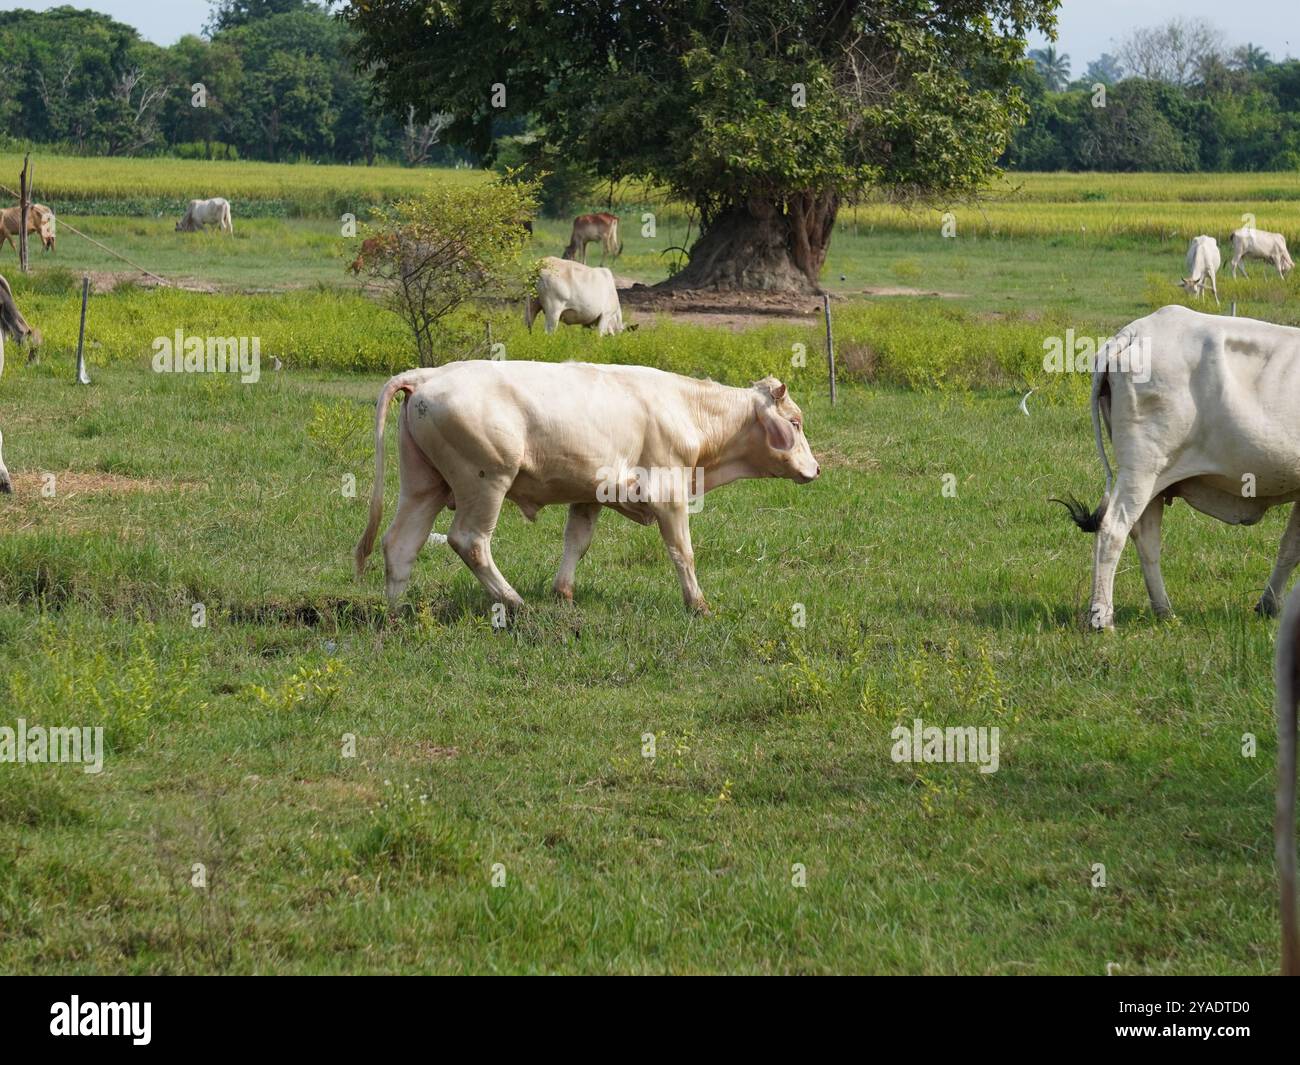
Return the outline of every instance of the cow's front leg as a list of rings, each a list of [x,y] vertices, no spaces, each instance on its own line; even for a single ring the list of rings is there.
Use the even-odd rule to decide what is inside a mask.
[[[598,503],[578,503],[570,505],[564,533],[564,551],[562,561],[553,586],[556,595],[568,601],[573,599],[577,564],[585,554],[591,542],[602,506]]]
[[[700,614],[708,615],[710,611],[696,578],[689,526],[689,514],[686,501],[659,504],[654,507],[655,516],[668,553],[676,568],[681,585],[684,602],[688,609]]]

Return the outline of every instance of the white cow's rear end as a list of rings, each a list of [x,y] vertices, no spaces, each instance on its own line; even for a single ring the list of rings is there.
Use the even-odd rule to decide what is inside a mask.
[[[1271,508],[1300,500],[1300,330],[1245,318],[1203,314],[1173,305],[1132,323],[1105,344],[1098,357],[1109,363],[1094,371],[1092,401],[1094,433],[1107,487],[1098,509],[1090,513],[1075,500],[1064,500],[1078,526],[1096,534],[1090,625],[1099,629],[1113,627],[1113,582],[1121,551],[1129,536],[1135,544],[1153,610],[1162,617],[1172,613],[1160,569],[1161,524],[1164,507],[1179,497],[1196,509],[1229,524],[1254,525]],[[1273,570],[1255,609],[1264,616],[1276,614],[1292,571],[1300,561],[1300,510],[1293,505]],[[1110,428],[1118,473],[1113,475],[1104,447],[1103,423]],[[1145,374],[1114,367],[1108,359],[1131,352],[1142,356],[1128,361]]]
[[[537,297],[528,301],[525,320],[529,330],[537,313],[544,313],[546,333],[552,334],[560,323],[598,328],[599,335],[614,335],[623,331],[624,325],[614,275],[606,268],[594,268],[575,261],[546,256],[543,260],[537,283]]]

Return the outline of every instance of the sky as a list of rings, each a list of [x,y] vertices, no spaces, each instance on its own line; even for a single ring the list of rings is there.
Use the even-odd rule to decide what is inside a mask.
[[[1175,16],[1206,18],[1222,31],[1229,45],[1252,43],[1262,47],[1275,59],[1300,55],[1300,0],[1147,0],[1064,0],[1059,12],[1058,49],[1070,55],[1074,73],[1080,76],[1088,63],[1106,51],[1114,52],[1118,42],[1134,28],[1162,23]],[[168,46],[187,33],[198,33],[210,14],[209,0],[61,0],[74,6],[101,11],[136,28],[144,38]],[[42,10],[60,4],[43,0],[0,0],[0,10],[23,8]],[[1039,47],[1048,42],[1040,36],[1031,40],[1031,47]]]

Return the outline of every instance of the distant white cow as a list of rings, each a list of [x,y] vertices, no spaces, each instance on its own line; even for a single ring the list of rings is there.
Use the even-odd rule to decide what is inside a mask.
[[[1272,507],[1297,502],[1300,491],[1300,330],[1250,319],[1203,314],[1180,306],[1168,306],[1132,323],[1101,347],[1093,376],[1091,405],[1095,439],[1107,486],[1098,508],[1090,514],[1076,499],[1062,500],[1081,529],[1096,533],[1090,624],[1095,629],[1113,628],[1113,579],[1126,538],[1133,538],[1154,612],[1161,617],[1173,614],[1159,567],[1163,507],[1179,496],[1197,510],[1230,524],[1253,525]],[[1300,508],[1292,507],[1275,564],[1255,610],[1270,617],[1278,611],[1290,574],[1300,560]],[[1113,476],[1103,441],[1102,419],[1111,433],[1118,474]]]
[[[1202,298],[1207,281],[1218,305],[1216,278],[1217,271],[1221,266],[1221,254],[1215,238],[1205,235],[1192,238],[1187,253],[1186,266],[1188,276],[1182,279],[1180,284],[1188,293]]]
[[[1297,701],[1300,697],[1300,588],[1289,599],[1277,636],[1275,658],[1276,720],[1278,747],[1275,825],[1275,856],[1279,878],[1282,936],[1282,974],[1291,976],[1300,975],[1300,930],[1297,926],[1296,873],[1296,840]]]
[[[537,283],[537,296],[529,299],[525,315],[525,321],[529,331],[538,312],[545,313],[545,332],[552,334],[559,323],[597,327],[601,336],[618,334],[623,331],[624,325],[614,277],[609,269],[601,267],[588,267],[580,263],[551,256],[544,258]]]
[[[191,200],[183,217],[175,226],[176,232],[191,232],[198,231],[211,224],[218,225],[221,231],[233,234],[233,227],[230,204],[223,198],[218,197],[205,200]]]
[[[12,492],[12,483],[10,475],[4,463],[3,456],[3,433],[0,431],[0,493],[8,494]]]
[[[1231,261],[1232,275],[1235,279],[1239,265],[1244,276],[1249,277],[1242,260],[1247,257],[1256,257],[1272,262],[1282,278],[1294,265],[1283,235],[1247,227],[1243,227],[1232,233],[1233,257]]]

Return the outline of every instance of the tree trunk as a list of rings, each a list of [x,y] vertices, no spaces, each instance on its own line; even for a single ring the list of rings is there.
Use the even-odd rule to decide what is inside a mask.
[[[838,198],[831,193],[798,193],[778,201],[756,199],[722,210],[692,247],[689,264],[658,287],[669,289],[741,290],[809,294],[820,293],[819,277],[829,245],[838,207]]]

